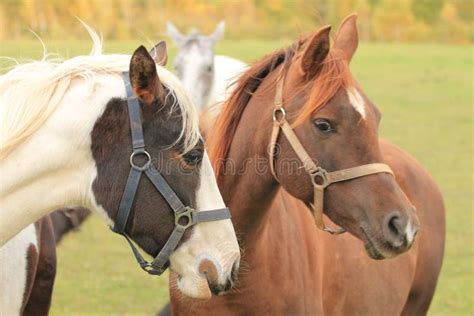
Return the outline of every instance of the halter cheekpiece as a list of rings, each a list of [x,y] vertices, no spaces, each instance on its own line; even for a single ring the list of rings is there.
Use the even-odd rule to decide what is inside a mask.
[[[303,164],[303,167],[310,177],[313,185],[313,203],[306,203],[314,218],[316,226],[320,229],[331,234],[340,234],[346,231],[341,226],[334,229],[326,226],[323,219],[324,189],[333,183],[345,181],[361,177],[378,173],[388,173],[394,175],[391,169],[388,165],[381,163],[374,163],[362,165],[356,167],[329,172],[321,167],[316,165],[311,157],[305,149],[291,126],[286,119],[286,113],[283,107],[283,91],[284,77],[280,77],[277,81],[276,94],[275,94],[273,114],[273,126],[271,135],[269,156],[270,164],[270,168],[273,176],[278,181],[277,175],[275,170],[274,159],[277,152],[276,147],[280,129],[286,137],[289,143]]]
[[[137,261],[142,269],[153,275],[161,275],[166,269],[169,258],[178,245],[186,230],[197,223],[222,220],[231,218],[229,209],[225,208],[206,211],[197,211],[189,206],[185,206],[163,177],[152,164],[152,156],[146,151],[141,119],[141,109],[137,98],[133,95],[128,72],[124,72],[123,79],[125,84],[133,150],[130,156],[129,161],[131,166],[129,174],[119,207],[113,229],[113,231],[124,236],[130,245]],[[175,227],[167,241],[158,254],[151,263],[146,261],[132,242],[130,238],[125,232],[126,225],[131,211],[142,173],[144,173],[174,212],[175,222]],[[147,162],[138,164],[134,159],[138,157],[143,157]]]

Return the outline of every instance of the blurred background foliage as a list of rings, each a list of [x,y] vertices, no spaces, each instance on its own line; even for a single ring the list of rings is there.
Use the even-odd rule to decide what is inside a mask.
[[[329,23],[336,27],[347,14],[358,11],[361,40],[367,41],[404,42],[434,42],[464,44],[474,42],[473,20],[474,16],[474,0],[273,0],[269,1],[259,0],[121,0],[0,0],[0,39],[17,39],[31,37],[30,29],[45,39],[87,38],[87,34],[82,27],[73,17],[77,16],[102,33],[104,38],[124,40],[138,37],[153,38],[164,35],[166,21],[170,20],[185,31],[192,27],[197,27],[204,32],[211,32],[219,20],[226,20],[227,26],[226,38],[258,38],[263,39],[294,38],[296,34],[307,34],[319,26]]]

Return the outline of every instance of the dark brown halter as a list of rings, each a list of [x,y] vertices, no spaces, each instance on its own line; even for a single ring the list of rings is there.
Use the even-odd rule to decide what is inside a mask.
[[[205,222],[222,220],[231,218],[229,209],[226,208],[214,210],[197,212],[196,210],[183,204],[179,198],[160,173],[156,169],[151,162],[151,155],[146,151],[142,127],[141,116],[141,109],[137,98],[133,96],[129,77],[129,73],[123,73],[123,79],[125,83],[127,95],[127,103],[130,123],[133,151],[129,159],[131,167],[114,225],[113,231],[124,236],[130,245],[138,263],[143,270],[153,275],[161,275],[166,269],[169,258],[183,236],[186,229],[200,222]],[[129,236],[125,233],[125,229],[142,173],[144,173],[173,210],[175,218],[175,227],[173,231],[165,244],[151,263],[146,261],[132,242]],[[137,165],[133,158],[140,156],[146,158],[146,162],[141,165]]]
[[[314,188],[313,203],[306,204],[314,217],[316,226],[320,229],[331,234],[340,234],[346,231],[341,226],[334,229],[328,227],[324,224],[323,215],[324,189],[333,183],[345,181],[361,177],[378,173],[388,173],[394,175],[391,169],[388,165],[381,163],[373,163],[336,171],[328,172],[321,167],[316,165],[301,143],[290,125],[286,119],[286,113],[283,107],[283,87],[284,79],[280,78],[277,82],[276,95],[275,93],[273,116],[273,126],[270,143],[270,163],[271,171],[276,180],[278,180],[274,165],[274,159],[277,152],[276,149],[277,140],[281,129],[286,137],[291,146],[303,164],[303,167],[310,177]]]

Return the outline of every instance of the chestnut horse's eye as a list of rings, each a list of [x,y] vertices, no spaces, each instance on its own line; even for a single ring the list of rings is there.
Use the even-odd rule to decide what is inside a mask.
[[[323,133],[327,134],[333,132],[334,130],[329,122],[325,119],[316,119],[315,121],[315,125],[318,130]]]
[[[186,163],[187,164],[192,166],[197,165],[201,162],[204,154],[204,152],[203,150],[199,148],[200,149],[194,149],[184,155],[183,158]]]

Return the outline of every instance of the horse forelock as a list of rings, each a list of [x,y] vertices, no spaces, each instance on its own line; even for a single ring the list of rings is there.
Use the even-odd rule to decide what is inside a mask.
[[[181,50],[185,50],[190,49],[194,47],[196,47],[201,51],[208,51],[213,52],[213,45],[210,45],[212,42],[207,36],[200,34],[198,30],[196,29],[192,29],[186,36],[182,41],[180,45],[181,49]]]
[[[298,115],[293,125],[296,126],[300,124],[327,104],[341,88],[350,89],[353,85],[352,77],[347,63],[341,50],[335,49],[331,49],[327,56],[322,63],[315,78],[308,83],[310,90],[308,99]]]

